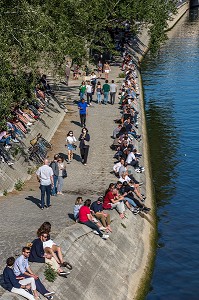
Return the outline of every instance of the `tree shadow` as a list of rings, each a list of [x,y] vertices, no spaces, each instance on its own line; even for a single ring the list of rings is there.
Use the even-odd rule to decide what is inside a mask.
[[[29,201],[30,201],[35,204],[40,208],[41,202],[41,200],[37,198],[36,198],[33,196],[27,196],[25,199]]]

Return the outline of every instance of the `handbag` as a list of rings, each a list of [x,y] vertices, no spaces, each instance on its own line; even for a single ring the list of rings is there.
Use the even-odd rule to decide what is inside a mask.
[[[66,169],[63,169],[62,172],[62,177],[65,178],[68,176],[67,173]]]
[[[84,146],[89,146],[89,141],[86,141],[84,138]]]

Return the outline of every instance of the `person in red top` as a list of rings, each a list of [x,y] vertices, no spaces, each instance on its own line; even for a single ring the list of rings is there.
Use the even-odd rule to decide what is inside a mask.
[[[111,209],[116,208],[121,218],[124,218],[124,210],[125,212],[124,202],[122,201],[124,197],[117,194],[116,190],[115,192],[115,187],[113,183],[112,182],[109,186],[109,187],[105,194],[103,205],[103,209]]]
[[[93,217],[92,217],[90,209],[91,201],[92,200],[88,199],[84,202],[84,205],[80,208],[79,213],[79,222],[86,225],[95,231],[101,238],[106,239],[110,236],[102,233],[97,225],[93,222],[92,221]]]

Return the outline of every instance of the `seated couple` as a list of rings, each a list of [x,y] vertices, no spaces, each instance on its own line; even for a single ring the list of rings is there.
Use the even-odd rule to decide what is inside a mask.
[[[30,252],[29,261],[33,262],[44,263],[44,262],[50,264],[53,269],[61,276],[67,278],[67,275],[71,273],[69,271],[67,272],[63,271],[62,267],[66,267],[72,270],[72,266],[70,264],[63,261],[63,257],[62,252],[60,247],[53,242],[50,238],[51,224],[48,222],[44,222],[38,230],[37,233],[38,238],[33,241]]]
[[[100,197],[98,200],[93,203],[91,209],[90,208],[91,204],[91,200],[89,199],[88,198],[80,208],[78,216],[79,220],[79,222],[83,224],[88,226],[89,228],[93,229],[93,232],[97,234],[103,239],[108,239],[110,235],[106,234],[103,234],[102,230],[104,230],[112,232],[110,225],[110,215],[104,212],[102,207],[102,203],[103,199]],[[97,221],[100,220],[104,226],[102,226],[100,222]],[[92,214],[93,212],[94,216]],[[92,209],[93,211],[90,210]]]
[[[30,253],[30,247],[23,247],[22,251],[22,255],[16,259],[16,261],[14,257],[9,257],[6,262],[6,266],[3,272],[3,276],[6,289],[11,292],[22,296],[27,299],[32,300],[40,299],[38,293],[38,292],[46,298],[52,300],[54,292],[49,292],[44,286],[37,275],[33,273],[29,265],[28,260]]]

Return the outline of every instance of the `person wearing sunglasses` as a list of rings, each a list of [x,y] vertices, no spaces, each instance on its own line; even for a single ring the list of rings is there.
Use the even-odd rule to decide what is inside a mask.
[[[31,269],[29,265],[28,260],[30,253],[30,247],[23,247],[22,250],[22,255],[18,257],[15,261],[14,266],[14,273],[17,277],[17,278],[21,277],[28,278],[33,278],[35,281],[36,286],[36,290],[45,297],[50,300],[52,300],[54,292],[49,292],[42,283],[39,278]]]
[[[67,275],[71,272],[65,272],[60,266],[56,260],[55,256],[52,255],[52,253],[47,253],[44,251],[43,244],[48,238],[48,233],[44,232],[40,232],[39,237],[33,241],[30,252],[29,261],[32,262],[43,263],[50,264],[51,266],[58,274],[59,275],[67,278]]]

